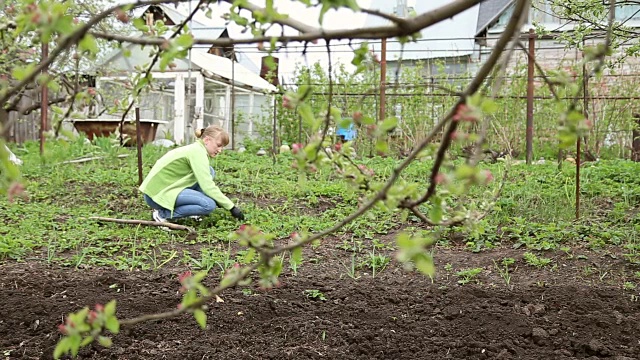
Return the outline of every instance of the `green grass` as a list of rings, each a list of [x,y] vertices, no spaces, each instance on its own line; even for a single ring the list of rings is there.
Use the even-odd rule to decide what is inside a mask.
[[[135,149],[121,149],[109,139],[100,139],[96,145],[85,145],[81,139],[73,142],[47,142],[45,157],[40,157],[37,143],[30,143],[12,150],[25,161],[22,170],[29,197],[11,204],[4,198],[0,199],[0,262],[34,260],[74,267],[87,265],[113,267],[119,269],[156,269],[172,262],[183,262],[202,269],[225,268],[241,254],[229,254],[228,234],[236,230],[239,224],[225,211],[216,211],[197,226],[197,240],[186,240],[182,231],[169,232],[153,227],[100,223],[88,219],[91,215],[135,219],[150,219],[150,211],[137,191],[137,161]],[[503,245],[544,251],[578,243],[595,250],[618,245],[629,262],[640,263],[640,247],[637,209],[640,198],[640,164],[624,161],[602,161],[582,168],[582,220],[575,222],[575,167],[566,166],[559,172],[555,164],[536,166],[512,166],[502,194],[491,213],[479,223],[467,228],[426,230],[436,234],[442,246],[451,245],[452,236],[461,234],[469,251],[484,251]],[[302,176],[291,166],[291,156],[261,157],[229,151],[212,160],[219,186],[247,213],[247,222],[283,239],[293,232],[317,232],[333,225],[355,210],[360,203],[361,194],[329,169]],[[372,249],[379,237],[406,223],[415,228],[417,218],[406,213],[375,208],[367,215],[355,220],[338,232],[363,243],[360,257]],[[418,161],[408,167],[401,178],[409,183],[418,182],[422,191],[426,188],[431,162]],[[365,158],[356,160],[375,170],[377,181],[384,181],[400,161],[390,158]],[[489,198],[488,192],[498,187],[495,181],[492,185],[473,187],[465,203],[473,205]],[[143,166],[145,175],[166,149],[149,146],[143,148]],[[67,160],[86,156],[105,156],[99,160],[77,164],[61,164]],[[500,181],[504,164],[484,165]],[[376,267],[384,270],[385,262]]]

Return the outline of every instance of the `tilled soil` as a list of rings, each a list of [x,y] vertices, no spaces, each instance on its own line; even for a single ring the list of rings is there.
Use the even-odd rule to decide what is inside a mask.
[[[207,330],[201,330],[189,314],[174,319],[143,323],[122,330],[108,349],[96,345],[82,350],[79,357],[87,359],[438,359],[611,359],[624,360],[640,358],[640,304],[637,291],[623,291],[619,281],[597,281],[599,275],[584,279],[584,264],[571,260],[556,259],[561,270],[536,269],[520,263],[513,266],[513,277],[508,286],[495,270],[491,261],[514,253],[484,255],[452,250],[438,253],[439,275],[433,279],[417,274],[405,272],[393,264],[373,278],[371,273],[358,272],[358,280],[346,275],[343,259],[324,257],[318,264],[305,263],[296,276],[285,274],[279,287],[269,290],[252,287],[222,293],[223,302],[210,304]],[[67,313],[113,299],[118,301],[117,316],[122,319],[174,309],[180,301],[176,274],[186,269],[163,269],[153,272],[125,272],[106,269],[71,269],[51,267],[35,263],[13,263],[0,266],[0,354],[9,359],[50,359],[59,334],[56,327]],[[483,274],[470,283],[460,286],[454,273],[441,270],[447,262],[455,268],[483,267]],[[620,262],[608,263],[591,255],[590,263],[621,277],[626,276]],[[305,290],[318,290],[327,300],[317,300],[306,296]],[[216,285],[215,272],[206,285]]]

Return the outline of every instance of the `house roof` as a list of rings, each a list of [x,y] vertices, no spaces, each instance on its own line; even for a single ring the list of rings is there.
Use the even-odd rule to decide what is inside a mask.
[[[226,23],[221,17],[217,18],[214,16],[208,18],[199,10],[194,16],[191,22],[191,31],[195,38],[206,39],[217,39],[227,30]],[[185,20],[188,14],[188,7],[184,4],[180,3],[177,7],[163,4],[154,5],[163,11],[165,15],[173,21],[173,23],[177,24]],[[237,62],[255,73],[259,73],[260,69],[251,59],[240,51],[235,51]],[[148,6],[136,9],[133,13],[135,17],[140,17],[150,7]]]
[[[480,34],[498,20],[498,19],[504,12],[513,2],[513,0],[485,0],[480,3],[477,24],[475,35],[476,37]]]
[[[174,60],[175,67],[172,69],[165,69],[165,72],[183,72],[190,71],[200,72],[206,77],[230,84],[250,89],[261,91],[276,91],[277,88],[264,79],[260,77],[260,75],[237,62],[232,65],[232,60],[227,58],[207,53],[207,49],[197,49],[195,47],[191,53],[191,62],[189,62],[189,57]],[[150,62],[152,47],[144,47],[134,44],[128,44],[121,50],[114,51],[104,62],[95,65],[95,69],[109,69],[113,74],[131,73],[136,71],[136,67],[145,66]],[[156,63],[151,71],[157,72],[161,71],[158,63]],[[130,52],[130,56],[125,58],[124,54],[125,50]]]
[[[176,72],[181,71],[206,71],[205,76],[218,79],[223,82],[231,83],[231,60],[223,57],[207,53],[208,47],[193,47],[191,54],[191,66],[188,58],[174,60],[176,67],[170,71]],[[151,47],[143,48],[134,44],[129,44],[124,48],[132,54],[128,57],[124,57],[124,50],[116,49],[106,56],[106,60],[94,66],[94,70],[108,68],[115,73],[128,72],[134,72],[136,66],[143,66],[149,63]],[[241,52],[236,52],[237,61],[234,65],[235,81],[237,85],[265,91],[276,91],[275,87],[259,76],[259,69],[250,58]],[[191,30],[195,38],[219,38],[227,28],[223,26],[218,26],[221,22],[206,17],[199,12],[201,18],[197,19],[195,15],[191,23]],[[168,18],[176,24],[185,20],[187,16],[181,9],[166,5],[154,5],[161,9]],[[132,14],[139,18],[150,6],[137,9]],[[160,71],[159,65],[155,64],[153,71]],[[142,36],[142,32],[136,32],[135,36]],[[167,38],[170,34],[166,33],[163,37]]]
[[[230,84],[232,79],[236,85],[245,86],[264,91],[276,91],[277,88],[259,75],[237,62],[233,63],[231,59],[218,56],[202,51],[193,51],[191,60],[194,65],[200,68],[205,76],[210,78],[217,79]]]
[[[449,19],[444,20],[428,28],[421,31],[422,37],[416,42],[405,43],[402,55],[403,60],[429,59],[461,56],[473,54],[474,39],[478,20],[479,6],[476,5]],[[454,0],[426,0],[416,1],[415,12],[419,14],[433,10],[449,3]],[[402,45],[395,39],[387,41],[387,60],[392,61],[397,60],[401,53]],[[372,0],[370,8],[393,14],[396,2],[387,0]],[[389,21],[373,15],[367,15],[364,27],[388,25]]]

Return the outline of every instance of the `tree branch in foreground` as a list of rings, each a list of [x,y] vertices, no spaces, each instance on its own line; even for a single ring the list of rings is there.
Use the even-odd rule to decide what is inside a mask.
[[[224,47],[240,44],[252,44],[264,42],[268,43],[274,40],[285,43],[292,42],[308,42],[320,39],[328,40],[357,39],[377,39],[411,35],[470,8],[481,2],[483,0],[456,0],[449,4],[409,19],[405,19],[405,27],[393,25],[354,29],[327,30],[305,26],[305,30],[300,35],[284,36],[259,36],[243,39],[194,39],[194,44]],[[162,45],[165,40],[161,38],[141,37],[131,37],[101,32],[91,32],[95,37],[104,39],[143,45]],[[289,25],[277,18],[274,23],[280,25]],[[167,0],[163,2],[171,2]]]
[[[443,125],[454,117],[460,106],[464,104],[467,96],[473,94],[479,90],[482,84],[493,69],[518,27],[521,18],[530,2],[527,0],[520,0],[516,2],[514,11],[504,31],[498,40],[488,59],[482,66],[470,84],[464,92],[462,96],[441,122]],[[456,130],[458,122],[452,120],[445,132],[441,145],[438,150],[436,158],[430,176],[430,184],[425,194],[417,200],[408,202],[402,206],[406,208],[412,208],[425,202],[431,198],[435,193],[437,184],[436,179],[445,156],[447,148],[451,141],[451,134]],[[413,159],[428,143],[423,140],[407,159]],[[442,128],[437,126],[433,131],[440,131]]]

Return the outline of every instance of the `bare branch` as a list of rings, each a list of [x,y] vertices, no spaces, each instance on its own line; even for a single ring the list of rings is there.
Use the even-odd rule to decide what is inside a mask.
[[[120,219],[115,218],[99,217],[91,217],[88,219],[107,222],[111,222],[123,224],[146,225],[150,226],[165,227],[176,230],[184,230],[188,231],[189,235],[194,235],[196,234],[195,230],[189,227],[177,224],[166,222],[161,222],[142,220]],[[93,157],[89,159],[94,159]]]
[[[555,90],[555,84],[547,76],[545,71],[534,57],[532,57],[527,48],[521,41],[518,41],[517,44],[520,49],[523,50],[529,60],[534,62],[534,65],[545,83],[547,84],[555,100],[559,101],[561,100],[559,96]]]
[[[370,39],[391,38],[401,36],[407,36],[447,19],[480,3],[483,0],[456,0],[451,3],[436,9],[406,20],[406,27],[402,28],[397,25],[382,26],[366,28],[331,30],[318,29],[314,28],[299,35],[285,36],[261,36],[243,39],[194,39],[194,44],[218,46],[223,47],[239,44],[252,44],[262,42],[269,42],[274,38],[282,43],[295,42],[308,42],[319,39],[332,40],[353,39]],[[161,45],[165,39],[142,37],[136,38],[98,32],[91,32],[96,37],[111,40],[144,45]],[[285,25],[279,18],[274,23]]]
[[[368,14],[380,17],[393,22],[393,23],[397,24],[398,27],[403,28],[407,27],[407,20],[390,14],[388,14],[378,10],[368,9],[364,9],[364,7],[361,11]]]
[[[75,104],[76,99],[76,95],[79,91],[79,81],[80,77],[79,70],[79,58],[76,58],[75,69],[75,79],[74,83],[73,92],[74,96],[72,98],[71,103],[63,116],[56,125],[54,132],[54,136],[57,137],[62,127],[63,121],[70,116],[71,113]]]
[[[20,114],[23,115],[27,115],[41,107],[41,103],[37,103],[24,107],[14,107],[6,109],[6,111],[16,111]],[[67,97],[60,97],[52,99],[48,101],[48,105],[52,105],[65,102],[70,100],[70,96],[65,96]]]

